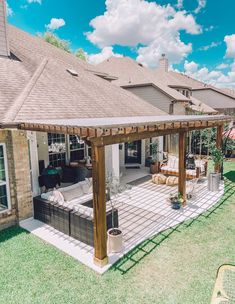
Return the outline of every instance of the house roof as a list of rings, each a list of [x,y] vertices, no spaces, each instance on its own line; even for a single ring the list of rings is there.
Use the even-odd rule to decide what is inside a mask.
[[[202,102],[193,96],[191,96],[192,105],[189,106],[189,108],[190,108],[194,111],[200,112],[203,113],[212,114],[216,114],[219,112],[217,111],[208,105]]]
[[[195,79],[187,75],[173,71],[169,71],[168,73],[171,78],[172,80],[172,78],[179,82],[183,83],[188,86],[189,86],[194,90],[202,90],[202,89],[206,90],[210,89],[215,91],[219,93],[235,99],[235,91],[231,89],[225,88],[219,88],[215,86],[211,85],[205,83]],[[170,79],[169,77],[169,81],[170,83]]]
[[[52,118],[63,119],[97,117],[158,115],[165,115],[166,113],[146,102],[134,95],[95,75],[94,67],[70,54],[51,45],[38,37],[32,36],[12,26],[8,26],[10,51],[13,54],[11,59],[0,59],[0,86],[1,90],[0,99],[0,121],[22,121],[28,119],[48,119]],[[78,76],[73,76],[67,71],[68,69],[77,71]]]
[[[95,66],[96,68],[109,74],[114,75],[118,77],[118,79],[113,81],[116,85],[123,87],[129,87],[149,85],[151,84],[159,89],[167,95],[173,100],[180,101],[189,101],[190,99],[173,89],[164,84],[163,82],[156,78],[153,72],[149,69],[139,64],[134,60],[128,57],[112,57]]]
[[[163,69],[152,70],[143,66],[139,64],[134,60],[128,57],[112,57],[104,61],[97,66],[98,69],[117,76],[119,78],[113,82],[116,84],[125,88],[132,87],[148,86],[150,85],[154,87],[162,92],[174,100],[187,102],[191,101],[193,104],[191,108],[195,111],[213,114],[218,113],[214,109],[208,106],[201,101],[195,99],[190,96],[189,98],[185,96],[172,87],[185,88],[192,89],[191,83],[186,83],[181,79],[174,76],[174,73],[164,71]]]

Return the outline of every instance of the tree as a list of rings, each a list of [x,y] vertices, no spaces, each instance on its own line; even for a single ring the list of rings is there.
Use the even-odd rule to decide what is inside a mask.
[[[87,57],[86,59],[86,54],[82,48],[80,48],[76,50],[75,55],[76,57],[84,61],[86,61]]]
[[[71,53],[70,46],[70,42],[69,40],[65,40],[61,39],[57,36],[54,34],[50,32],[46,32],[42,37],[45,41],[65,51],[69,53]]]

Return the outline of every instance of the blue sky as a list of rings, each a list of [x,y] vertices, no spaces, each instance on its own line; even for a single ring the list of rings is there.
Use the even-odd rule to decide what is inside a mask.
[[[157,66],[159,57],[162,52],[166,53],[170,60],[172,67],[208,82],[217,82],[222,86],[235,87],[235,24],[234,20],[235,0],[158,0],[152,1],[128,0],[18,0],[7,0],[10,9],[8,19],[10,23],[32,34],[43,33],[48,29],[47,25],[54,19],[49,28],[60,37],[71,41],[72,50],[81,47],[86,51],[91,62],[97,63],[111,55],[124,55],[129,56],[153,68]]]

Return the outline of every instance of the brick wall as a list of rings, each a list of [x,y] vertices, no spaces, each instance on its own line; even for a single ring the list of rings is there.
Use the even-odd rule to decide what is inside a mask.
[[[28,148],[28,144],[25,131],[16,130],[0,130],[0,143],[6,143],[7,160],[10,190],[11,205],[11,209],[8,211],[4,211],[0,213],[0,230],[15,224],[19,222],[18,221],[32,216],[32,198],[30,178],[29,157]]]

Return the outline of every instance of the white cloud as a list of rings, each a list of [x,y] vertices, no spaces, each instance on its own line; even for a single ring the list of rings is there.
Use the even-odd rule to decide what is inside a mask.
[[[198,0],[198,5],[196,9],[193,11],[197,14],[204,8],[205,8],[207,0]]]
[[[216,48],[217,46],[221,45],[221,42],[213,42],[208,45],[200,47],[199,50],[204,51],[206,51],[212,48]]]
[[[119,54],[113,52],[113,47],[104,47],[101,51],[100,53],[96,54],[90,54],[88,57],[88,62],[92,64],[98,64],[108,59],[113,56],[118,57],[123,57],[123,55]]]
[[[137,60],[142,63],[151,66],[156,66],[162,53],[166,53],[171,63],[176,63],[188,55],[192,49],[192,45],[182,42],[180,36],[180,31],[184,31],[190,34],[200,34],[201,28],[196,22],[195,18],[190,14],[185,11],[177,11],[170,5],[163,6],[159,5],[154,2],[150,2],[143,0],[115,0],[106,0],[106,9],[105,13],[91,20],[90,24],[93,28],[93,31],[86,34],[89,41],[101,48],[109,46],[118,45],[136,47],[138,55]]]
[[[49,30],[56,30],[65,25],[66,24],[64,19],[60,18],[52,18],[49,24],[45,26]]]
[[[204,29],[205,32],[209,32],[215,29],[216,27],[212,25],[209,26],[205,28]]]
[[[229,67],[229,65],[225,63],[222,63],[218,65],[217,64],[216,69],[222,70],[225,69]]]
[[[27,0],[27,1],[29,4],[34,3],[36,3],[41,4],[42,2],[42,0]]]
[[[209,69],[205,67],[200,68],[198,64],[192,61],[192,62],[185,61],[184,68],[185,70],[185,74],[189,75],[189,76],[204,82],[208,84],[214,85],[220,87],[226,87],[235,88],[235,60],[229,67],[229,72],[227,73],[223,73],[222,71],[218,71],[214,70],[209,71]]]
[[[198,64],[193,61],[190,62],[186,61],[185,60],[184,67],[185,71],[186,71],[191,74],[197,71],[198,69]]]
[[[9,5],[7,1],[6,4],[6,12],[7,16],[12,16],[13,15],[13,11],[11,7]]]
[[[183,1],[185,0],[178,0],[176,6],[177,9],[182,9],[183,7]]]
[[[224,40],[226,44],[227,48],[226,53],[226,57],[235,58],[235,34],[231,35],[229,35],[225,36]]]

